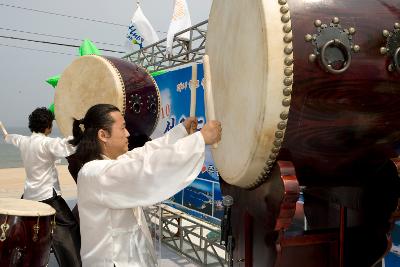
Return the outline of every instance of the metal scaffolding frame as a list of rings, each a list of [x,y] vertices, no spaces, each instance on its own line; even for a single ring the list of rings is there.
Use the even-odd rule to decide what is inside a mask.
[[[227,266],[227,260],[224,246],[219,244],[220,238],[220,228],[201,221],[181,211],[175,209],[165,204],[161,204],[144,209],[145,215],[150,227],[156,234],[156,238],[161,241],[166,245],[194,262],[203,266],[214,267]],[[156,71],[169,69],[184,65],[193,62],[201,61],[205,53],[205,48],[208,19],[189,28],[175,34],[172,47],[172,55],[167,55],[166,42],[166,38],[123,57],[123,59],[132,62],[145,68],[150,71]],[[190,31],[190,39],[186,41],[179,38],[179,36]]]
[[[175,34],[173,42],[173,46],[172,55],[167,55],[166,44],[166,38],[158,42],[145,47],[123,57],[126,60],[141,66],[151,71],[163,70],[187,64],[196,61],[201,61],[204,54],[205,54],[206,32],[207,34],[208,19],[189,28]],[[179,38],[181,35],[190,31],[190,39],[187,41]]]
[[[219,244],[220,236],[219,227],[214,226],[198,220],[188,215],[165,204],[158,205],[145,209],[146,220],[148,220],[151,231],[156,233],[156,238],[161,241],[166,245],[201,266],[214,267],[223,267],[227,266],[227,261],[225,251],[225,247]]]

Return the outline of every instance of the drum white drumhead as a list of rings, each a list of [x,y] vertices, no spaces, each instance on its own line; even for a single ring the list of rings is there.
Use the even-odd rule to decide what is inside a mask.
[[[65,70],[62,74],[55,91],[55,117],[60,130],[64,136],[72,135],[72,129],[73,119],[82,119],[91,106],[101,103],[112,104],[116,106],[124,113],[125,97],[123,82],[118,71],[110,61],[102,57],[94,55],[80,57],[74,60]]]
[[[57,212],[50,205],[43,203],[35,201],[28,200],[22,199],[4,198],[0,198],[0,214],[4,215],[25,216],[34,216],[32,217],[41,216],[48,216],[53,215]]]
[[[219,147],[212,152],[216,166],[224,180],[228,183],[242,187],[252,187],[268,168],[267,162],[274,159],[279,148],[275,147],[276,132],[280,130],[279,135],[285,132],[278,129],[278,124],[282,122],[281,113],[288,113],[288,108],[282,105],[285,74],[285,47],[292,45],[284,40],[284,35],[281,9],[282,5],[278,0],[218,0],[213,2],[208,25],[206,49],[206,53],[210,58],[211,79],[212,83],[216,119],[221,121],[223,130],[222,137]]]

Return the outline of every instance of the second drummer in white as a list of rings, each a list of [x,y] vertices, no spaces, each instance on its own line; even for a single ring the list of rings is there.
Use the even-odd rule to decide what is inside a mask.
[[[141,207],[157,203],[170,197],[190,184],[198,176],[204,161],[205,145],[219,142],[221,135],[221,127],[219,122],[211,121],[204,126],[201,131],[188,136],[192,122],[197,127],[197,119],[192,117],[174,128],[164,136],[146,143],[143,147],[137,148],[128,152],[128,139],[129,134],[125,127],[125,120],[117,108],[111,105],[99,104],[89,109],[83,120],[75,121],[73,129],[77,151],[75,156],[84,163],[78,175],[78,200],[82,243],[81,252],[83,266],[151,267],[158,265],[148,228]]]
[[[80,245],[79,227],[73,215],[66,202],[62,197],[55,161],[60,158],[66,157],[75,152],[75,148],[68,142],[73,137],[65,138],[53,138],[48,136],[52,130],[52,125],[54,118],[54,114],[45,107],[41,107],[34,110],[29,116],[29,125],[32,135],[26,136],[15,134],[8,134],[2,126],[6,143],[12,144],[19,148],[24,166],[26,174],[25,184],[23,198],[29,200],[40,201],[50,205],[56,210],[56,226],[53,237],[52,244],[58,264],[62,267],[77,267],[81,266],[79,251]]]

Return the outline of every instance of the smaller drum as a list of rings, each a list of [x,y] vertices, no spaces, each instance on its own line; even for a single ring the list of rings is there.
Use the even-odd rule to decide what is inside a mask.
[[[143,68],[137,65],[118,58],[93,55],[78,57],[64,70],[58,83],[55,93],[55,117],[58,125],[64,136],[72,135],[72,130],[73,120],[83,118],[89,108],[96,104],[111,104],[119,108],[125,119],[127,129],[131,135],[129,141],[131,150],[132,144],[141,136],[149,136],[153,133],[158,121],[160,110],[160,95],[157,85],[151,75]]]
[[[50,250],[53,230],[55,226],[55,215],[56,211],[50,206],[44,203],[29,200],[6,198],[0,198],[0,266],[43,267],[48,265]]]

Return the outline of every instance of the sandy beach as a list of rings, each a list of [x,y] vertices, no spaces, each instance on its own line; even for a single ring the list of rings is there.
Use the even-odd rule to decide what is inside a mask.
[[[25,176],[25,172],[24,168],[8,168],[6,169],[0,169],[0,198],[20,198],[23,192],[24,186]],[[62,192],[63,199],[76,199],[77,195],[76,183],[71,176],[66,165],[57,165],[57,169],[58,171],[60,184]]]

